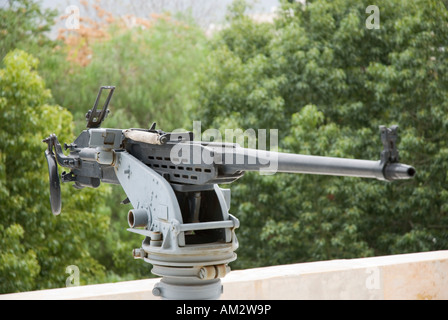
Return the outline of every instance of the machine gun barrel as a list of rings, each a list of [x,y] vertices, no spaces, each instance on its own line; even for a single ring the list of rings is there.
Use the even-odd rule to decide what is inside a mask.
[[[225,173],[232,173],[232,171],[257,171],[293,173],[297,173],[323,175],[344,176],[367,178],[375,178],[381,180],[392,180],[411,179],[415,174],[415,169],[411,166],[399,163],[385,163],[380,160],[377,161],[330,157],[283,153],[251,149],[237,148],[234,150],[235,156],[231,157],[224,153],[223,158],[224,168]]]
[[[109,112],[108,106],[115,88],[111,86],[102,86],[99,92],[93,108],[86,113],[87,128],[70,144],[64,144],[64,149],[69,150],[70,155],[65,155],[55,133],[42,141],[48,145],[45,151],[49,172],[51,210],[56,216],[61,210],[61,192],[58,165],[70,170],[61,174],[61,182],[73,182],[73,186],[78,189],[87,187],[96,188],[102,183],[120,184],[128,197],[121,202],[130,204],[134,207],[128,213],[129,231],[145,237],[140,248],[133,249],[133,255],[153,265],[152,272],[163,279],[153,288],[153,294],[168,299],[202,299],[219,298],[222,291],[220,279],[230,271],[228,264],[236,259],[235,251],[238,247],[235,229],[239,227],[239,220],[229,213],[230,203],[230,189],[220,188],[219,184],[230,183],[242,177],[246,171],[295,173],[372,178],[389,181],[413,178],[416,172],[413,167],[399,163],[397,144],[397,125],[390,128],[380,126],[383,148],[378,161],[339,158],[285,153],[243,148],[233,143],[194,141],[192,132],[166,132],[156,129],[154,122],[149,129],[125,129],[101,128],[101,124]],[[101,111],[96,110],[103,90],[110,90]]]

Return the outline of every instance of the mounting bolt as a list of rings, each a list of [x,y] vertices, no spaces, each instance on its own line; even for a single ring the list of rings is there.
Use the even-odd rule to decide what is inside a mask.
[[[217,274],[216,270],[214,266],[204,266],[199,270],[198,277],[203,280],[209,280],[217,278]]]
[[[156,296],[161,296],[162,293],[161,290],[157,285],[157,283],[152,290],[153,295]]]
[[[141,248],[137,248],[139,249],[133,249],[132,253],[134,258],[136,259],[140,259],[145,257],[145,251]]]

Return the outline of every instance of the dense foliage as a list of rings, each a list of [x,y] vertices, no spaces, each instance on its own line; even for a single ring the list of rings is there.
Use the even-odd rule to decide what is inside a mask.
[[[149,127],[154,120],[167,131],[182,127],[193,102],[193,76],[205,54],[205,37],[201,30],[182,21],[177,21],[168,16],[161,16],[148,23],[131,28],[119,21],[114,20],[99,27],[81,28],[78,35],[73,35],[73,30],[61,37],[64,43],[60,50],[41,58],[43,66],[41,72],[52,92],[56,102],[67,107],[74,115],[78,131],[85,127],[84,114],[92,106],[100,85],[113,85],[117,88],[110,106],[111,114],[106,125],[120,127]],[[89,47],[84,49],[86,42]],[[61,78],[61,74],[68,75]]]
[[[4,3],[5,8],[0,8],[0,60],[2,60],[9,51],[16,48],[37,51],[41,48],[54,46],[52,42],[45,34],[50,30],[54,23],[54,19],[57,14],[55,10],[43,9],[39,3],[35,1],[25,0],[15,0],[13,1],[8,1],[8,5]]]
[[[264,175],[249,173],[233,184],[231,213],[240,219],[238,259],[231,268],[244,268],[307,261],[448,249],[448,88],[447,67],[448,11],[440,0],[379,0],[375,2],[380,11],[380,29],[366,28],[368,1],[347,0],[294,2],[283,1],[274,23],[256,22],[250,17],[247,2],[235,0],[229,10],[225,27],[211,38],[186,18],[167,15],[153,16],[149,19],[121,19],[95,5],[96,19],[82,19],[79,30],[61,30],[58,39],[50,40],[45,33],[52,27],[55,12],[42,9],[37,1],[13,0],[0,10],[0,263],[0,293],[65,286],[67,277],[66,266],[79,266],[81,284],[150,277],[150,265],[131,258],[131,251],[142,239],[126,231],[126,215],[129,205],[118,205],[126,197],[120,188],[103,185],[97,190],[75,190],[68,184],[63,184],[63,213],[57,217],[52,216],[49,206],[48,176],[42,139],[55,132],[60,141],[70,143],[85,125],[84,114],[92,105],[100,85],[117,85],[106,127],[147,127],[154,121],[166,131],[182,127],[191,130],[192,120],[202,120],[202,129],[278,129],[280,150],[285,152],[377,160],[382,149],[378,126],[399,124],[401,161],[416,166],[418,176],[412,181],[387,182],[354,178],[286,174]]]
[[[87,190],[82,193],[74,193],[68,188],[63,188],[63,203],[66,214],[57,218],[52,216],[49,206],[49,195],[47,165],[43,153],[45,146],[41,140],[55,130],[63,140],[73,139],[72,130],[73,126],[71,113],[56,105],[49,105],[50,91],[46,89],[42,78],[35,71],[38,63],[37,59],[20,50],[14,50],[7,54],[3,61],[5,67],[0,70],[0,201],[1,205],[0,226],[0,291],[5,292],[38,289],[65,285],[66,267],[70,265],[77,265],[83,272],[82,284],[104,279],[106,268],[95,259],[92,243],[103,243],[109,223],[109,212],[102,198],[108,190]]]

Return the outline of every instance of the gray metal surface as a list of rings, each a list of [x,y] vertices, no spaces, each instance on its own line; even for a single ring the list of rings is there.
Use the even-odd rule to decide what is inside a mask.
[[[116,152],[115,172],[120,183],[127,195],[133,207],[128,218],[131,228],[127,230],[144,236],[141,248],[134,250],[134,258],[142,258],[153,265],[153,273],[160,275],[164,279],[154,291],[164,299],[185,299],[186,297],[195,299],[218,298],[221,292],[221,287],[219,278],[225,276],[228,267],[228,263],[236,259],[235,251],[238,245],[234,229],[239,226],[238,220],[229,214],[226,197],[217,185],[213,190],[217,195],[219,206],[216,213],[221,215],[221,220],[192,223],[185,223],[174,191],[168,182],[159,174],[125,151]],[[197,232],[203,230],[219,230],[216,234],[201,242],[196,241],[190,245],[186,239],[188,232]],[[201,277],[201,270],[210,267],[225,270],[211,279]],[[190,237],[196,237],[193,233]]]

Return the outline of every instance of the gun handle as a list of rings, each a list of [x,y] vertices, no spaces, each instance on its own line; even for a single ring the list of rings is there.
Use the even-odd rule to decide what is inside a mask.
[[[58,172],[57,164],[54,153],[48,149],[44,152],[47,160],[49,173],[50,195],[50,201],[52,213],[55,215],[59,215],[61,211],[61,193],[60,182]]]

